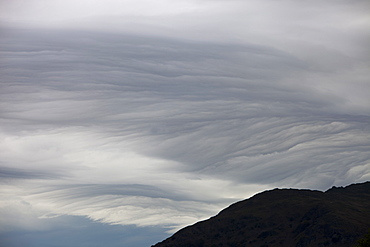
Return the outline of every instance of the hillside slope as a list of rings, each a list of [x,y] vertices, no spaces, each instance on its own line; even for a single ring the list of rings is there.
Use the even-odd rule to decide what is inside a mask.
[[[218,215],[209,219],[195,224],[182,229],[169,238],[158,244],[153,247],[214,247],[218,246],[231,247],[247,246],[256,247],[269,247],[282,246],[286,247],[329,246],[347,247],[354,245],[357,239],[366,234],[370,226],[370,182],[355,184],[343,188],[334,187],[325,192],[293,189],[276,189],[258,194],[249,199],[238,202],[221,211]]]

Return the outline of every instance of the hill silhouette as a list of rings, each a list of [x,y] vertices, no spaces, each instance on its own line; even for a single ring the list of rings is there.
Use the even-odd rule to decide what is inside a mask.
[[[292,247],[317,247],[332,246],[345,247],[354,246],[357,240],[365,235],[370,227],[370,182],[343,187],[334,187],[325,192],[309,190],[289,189],[276,189],[260,193],[248,199],[236,203],[221,211],[218,215],[182,229],[164,241],[156,244],[151,247],[216,247],[220,246],[227,247],[273,247],[277,246]]]

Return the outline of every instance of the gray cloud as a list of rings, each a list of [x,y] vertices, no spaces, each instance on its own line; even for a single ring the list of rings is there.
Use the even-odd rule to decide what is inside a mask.
[[[63,177],[61,174],[54,173],[49,173],[42,171],[34,171],[27,169],[17,169],[6,167],[1,167],[0,170],[0,176],[3,180],[8,179],[10,180],[15,179],[55,179]]]
[[[54,214],[84,215],[108,223],[151,225],[162,217],[151,219],[152,214],[165,214],[168,220],[186,212],[200,218],[215,211],[195,213],[194,205],[218,202],[219,208],[231,201],[229,197],[244,198],[250,193],[231,192],[227,186],[222,195],[217,196],[210,192],[218,185],[233,186],[263,188],[279,186],[304,187],[319,189],[368,179],[368,116],[346,110],[347,99],[337,95],[321,92],[308,83],[306,75],[322,74],[306,62],[286,52],[265,46],[186,42],[176,40],[124,35],[105,36],[92,33],[57,33],[9,31],[2,44],[6,60],[2,88],[3,99],[4,147],[9,153],[3,156],[6,177],[51,179],[67,186],[59,188],[51,187],[45,192],[29,191],[36,196],[23,200],[35,202],[53,199]],[[113,219],[111,210],[121,212],[123,203],[117,196],[129,201],[124,210],[133,215],[139,210],[143,219],[135,220],[120,214]],[[52,175],[56,172],[69,175],[67,180]],[[89,204],[95,205],[96,210],[82,210]],[[176,227],[183,223],[173,225],[170,220],[162,224]],[[25,161],[31,166],[33,172],[26,170]],[[192,191],[199,185],[204,190]],[[76,207],[63,206],[68,202]],[[162,212],[161,207],[167,208],[167,213]],[[17,154],[10,146],[17,148]],[[108,202],[102,204],[102,198]],[[141,198],[133,201],[133,197]]]
[[[213,1],[209,18],[218,14],[227,28],[199,19],[202,7],[195,1],[198,11],[179,15],[197,17],[179,25],[179,31],[170,34],[175,26],[171,23],[157,32],[141,30],[134,34],[128,29],[113,28],[116,32],[93,30],[72,30],[68,25],[61,29],[52,26],[46,29],[2,27],[0,45],[1,100],[0,173],[2,187],[0,191],[3,204],[0,209],[1,215],[17,215],[17,221],[11,222],[11,218],[3,216],[1,224],[32,230],[43,229],[40,219],[65,215],[82,216],[108,224],[166,227],[172,231],[212,215],[230,203],[248,197],[259,191],[276,187],[291,187],[321,189],[369,180],[369,86],[368,57],[362,54],[366,50],[364,28],[367,22],[356,17],[345,29],[351,32],[351,38],[342,37],[342,21],[336,23],[347,4],[336,4],[321,28],[312,18],[325,19],[318,9],[331,7],[323,3],[296,11],[299,5],[286,2],[282,5],[266,1],[279,9],[272,12],[266,9],[261,20],[257,15],[240,15],[238,7],[250,11],[261,8],[262,4],[252,1],[246,3],[239,1]],[[363,16],[360,7],[367,3],[358,0],[356,7],[351,7],[343,18],[347,20],[355,16]],[[248,30],[242,25],[235,25],[234,15],[248,25]],[[206,26],[216,34],[198,35]],[[167,22],[159,20],[169,16],[143,18],[157,18],[154,27]]]

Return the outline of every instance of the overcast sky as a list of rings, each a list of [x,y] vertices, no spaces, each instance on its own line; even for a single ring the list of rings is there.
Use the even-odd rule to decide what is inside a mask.
[[[180,228],[211,216],[230,204],[249,197],[258,192],[274,188],[304,188],[321,190],[370,180],[370,2],[366,0],[342,1],[242,0],[0,0],[0,202],[0,243],[15,247],[27,247],[112,246],[138,247],[154,244]]]

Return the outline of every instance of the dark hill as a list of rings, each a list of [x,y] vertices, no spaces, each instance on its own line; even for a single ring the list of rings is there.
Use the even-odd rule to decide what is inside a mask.
[[[355,184],[345,187],[334,187],[325,192],[293,189],[276,189],[258,194],[249,199],[238,202],[221,211],[217,216],[182,229],[169,238],[158,244],[153,247],[214,247],[218,246],[229,247],[269,247],[282,246],[286,247],[327,246],[349,247],[354,245],[358,239],[365,235],[370,227],[370,182]]]

